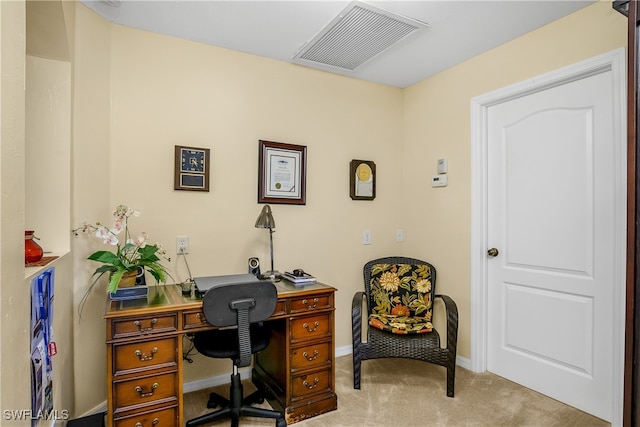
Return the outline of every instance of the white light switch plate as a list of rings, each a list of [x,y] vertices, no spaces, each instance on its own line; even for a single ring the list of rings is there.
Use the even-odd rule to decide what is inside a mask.
[[[447,159],[438,159],[437,162],[437,173],[440,174],[446,174],[448,171],[448,163]]]
[[[364,230],[363,233],[363,245],[370,245],[372,242],[371,231],[369,230]]]

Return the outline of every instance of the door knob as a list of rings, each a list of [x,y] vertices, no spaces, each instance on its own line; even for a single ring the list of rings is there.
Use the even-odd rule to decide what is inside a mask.
[[[487,251],[487,255],[490,257],[496,257],[499,253],[498,249],[496,248],[492,248]]]

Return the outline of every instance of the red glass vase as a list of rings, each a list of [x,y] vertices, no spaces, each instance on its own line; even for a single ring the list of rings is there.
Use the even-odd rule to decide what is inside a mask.
[[[43,256],[43,249],[39,244],[34,241],[34,231],[30,230],[25,232],[25,263],[31,263],[39,261]]]

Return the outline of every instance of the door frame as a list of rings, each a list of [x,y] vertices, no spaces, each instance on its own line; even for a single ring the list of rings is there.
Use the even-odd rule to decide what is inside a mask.
[[[487,371],[488,306],[488,259],[486,253],[488,246],[488,136],[488,110],[491,106],[600,73],[611,71],[613,80],[613,114],[614,126],[616,186],[620,191],[616,194],[614,227],[616,231],[614,260],[615,266],[613,314],[615,313],[613,337],[614,382],[613,411],[612,425],[622,424],[623,400],[625,328],[626,228],[626,100],[625,51],[623,47],[615,50],[545,74],[472,98],[471,104],[471,269],[471,369],[475,372]]]

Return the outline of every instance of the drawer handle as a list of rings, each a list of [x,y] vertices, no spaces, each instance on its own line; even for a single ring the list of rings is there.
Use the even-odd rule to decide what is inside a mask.
[[[314,350],[313,356],[310,357],[308,353],[306,352],[307,351],[303,352],[303,356],[309,361],[313,361],[316,360],[319,353],[319,351],[318,350]]]
[[[136,386],[134,389],[135,391],[139,393],[140,397],[148,397],[153,396],[155,389],[156,389],[160,386],[159,385],[158,383],[153,383],[153,384],[150,391],[146,393],[143,393],[143,390],[141,386]]]
[[[310,328],[308,324],[305,322],[303,325],[303,327],[308,331],[306,332],[312,333],[316,331],[319,325],[319,322],[317,321],[314,322],[314,327],[312,328]]]
[[[151,326],[147,328],[142,328],[142,323],[138,320],[135,321],[134,324],[138,328],[139,332],[144,333],[148,333],[154,330],[154,326],[157,322],[157,318],[153,318],[150,322]]]
[[[206,319],[204,318],[203,313],[198,313],[197,312],[196,317],[201,323],[206,323]]]
[[[149,356],[144,356],[144,352],[143,354],[140,350],[136,349],[134,353],[138,357],[140,361],[148,361],[153,359],[156,352],[157,353],[159,348],[155,347],[151,350],[151,355]]]
[[[302,302],[307,308],[308,309],[313,309],[317,308],[318,300],[319,302],[318,298],[314,298],[313,301],[313,305],[309,305],[309,303],[307,299],[303,299]]]
[[[316,377],[313,384],[310,384],[308,381],[304,380],[302,384],[310,390],[316,388],[319,382],[319,379]]]
[[[152,425],[157,425],[159,423],[159,419],[157,417],[152,420]],[[137,422],[134,427],[143,427],[143,424],[141,422]]]

